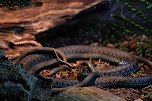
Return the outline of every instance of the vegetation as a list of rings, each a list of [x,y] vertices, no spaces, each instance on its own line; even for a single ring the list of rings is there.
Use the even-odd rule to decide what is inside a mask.
[[[105,27],[109,30],[105,33],[108,34],[106,38],[108,38],[112,33],[116,40],[110,40],[112,39],[106,40],[106,42],[110,43],[108,42],[112,43],[113,47],[116,47],[125,50],[130,51],[135,53],[136,55],[145,57],[151,60],[152,60],[152,32],[151,28],[148,28],[142,25],[141,22],[137,22],[136,20],[127,18],[127,17],[116,15],[113,16],[113,17],[115,20],[115,22],[111,23],[107,23],[106,22]],[[150,16],[148,16],[145,14],[146,13],[141,11],[142,8],[140,9],[133,6],[128,2],[127,1],[129,0],[125,0],[124,5],[128,11],[132,14],[136,15],[136,17],[140,18],[146,24],[152,24],[152,17]],[[145,0],[139,0],[142,4],[146,6],[147,9],[151,11],[152,9],[152,4],[149,2]]]

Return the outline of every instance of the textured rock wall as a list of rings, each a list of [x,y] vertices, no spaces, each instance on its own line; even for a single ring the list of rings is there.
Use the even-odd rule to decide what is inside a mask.
[[[48,101],[49,98],[51,93],[51,86],[50,87],[48,86],[44,86],[45,82],[41,79],[39,79],[35,77],[31,74],[30,74],[22,68],[23,67],[19,65],[15,65],[10,62],[4,55],[0,50],[0,101],[36,101]],[[51,85],[51,81],[50,80],[50,85]]]

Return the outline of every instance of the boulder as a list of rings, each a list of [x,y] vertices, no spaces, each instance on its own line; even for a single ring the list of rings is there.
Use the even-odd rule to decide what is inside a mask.
[[[96,87],[79,87],[77,88],[71,88],[66,91],[62,92],[59,94],[53,97],[50,101],[127,101],[122,98],[116,96],[107,91],[105,91]]]
[[[0,101],[48,101],[49,98],[52,90],[51,91],[51,86],[45,86],[43,85],[45,84],[43,79],[39,79],[33,75],[29,73],[19,65],[15,65],[10,62],[4,55],[0,50]],[[51,85],[51,83],[49,84]]]

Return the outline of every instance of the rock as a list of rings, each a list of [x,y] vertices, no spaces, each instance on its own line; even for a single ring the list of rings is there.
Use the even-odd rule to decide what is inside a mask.
[[[19,65],[15,65],[10,62],[4,55],[3,52],[0,51],[0,101],[34,101],[48,101],[51,92],[51,88],[44,87],[44,84],[42,83],[42,79],[39,79],[33,75],[28,73],[28,72]]]
[[[5,31],[9,30],[22,32],[23,31],[32,34],[37,34],[44,31],[48,30],[50,28],[54,27],[58,24],[66,22],[67,20],[77,16],[87,15],[88,13],[89,12],[93,13],[97,10],[94,9],[98,8],[98,10],[100,9],[100,5],[94,7],[95,5],[100,4],[103,6],[102,4],[103,0],[41,0],[42,5],[40,6],[32,6],[32,5],[21,9],[19,8],[14,10],[10,10],[5,8],[0,8],[0,26],[1,24],[0,30]],[[92,11],[93,8],[95,11]],[[91,7],[91,12],[90,10]],[[89,9],[89,11],[87,10]],[[84,12],[81,12],[82,11]]]
[[[24,50],[31,49],[37,47],[42,47],[42,45],[36,41],[35,37],[32,35],[26,33],[22,34],[6,33],[0,33],[0,50],[4,51],[5,52],[5,56],[9,58],[10,60],[13,59],[14,59],[20,55],[20,53],[24,51]]]
[[[19,56],[21,52],[25,50],[30,49],[33,47],[41,47],[41,44],[36,41],[34,37],[40,34],[45,33],[44,31],[52,30],[53,31],[45,34],[48,35],[53,35],[55,31],[60,31],[60,29],[59,28],[64,26],[67,27],[66,23],[77,22],[76,18],[77,19],[82,18],[86,16],[90,15],[96,12],[103,11],[108,8],[109,3],[107,1],[103,0],[40,0],[42,4],[37,4],[40,6],[35,6],[33,5],[27,6],[20,8],[16,8],[12,10],[8,9],[4,7],[0,7],[0,50],[3,50],[8,58],[12,60]]]
[[[107,91],[105,91],[101,89],[94,87],[85,87],[81,88],[83,87],[79,87],[77,88],[73,88],[69,89],[66,91],[62,92],[59,94],[53,97],[50,101],[127,101],[122,98],[116,96],[112,94]]]

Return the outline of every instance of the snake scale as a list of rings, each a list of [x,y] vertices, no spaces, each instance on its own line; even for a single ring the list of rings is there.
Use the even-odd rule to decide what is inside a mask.
[[[52,68],[56,65],[61,62],[57,59],[55,53],[54,55],[54,50],[64,61],[68,61],[78,59],[89,59],[90,57],[95,58],[99,58],[106,61],[119,65],[114,68],[107,70],[100,71],[96,71],[93,65],[88,62],[85,62],[81,64],[83,65],[87,65],[89,68],[91,72],[84,80],[80,82],[81,81],[76,80],[64,79],[52,78],[53,84],[53,89],[54,93],[57,93],[67,89],[74,86],[76,87],[81,86],[87,86],[108,87],[137,87],[135,88],[146,86],[152,83],[152,76],[140,77],[130,77],[129,75],[138,71],[139,69],[137,62],[139,61],[144,63],[151,67],[152,67],[152,63],[149,61],[134,55],[132,55],[124,51],[122,51],[118,49],[109,48],[105,47],[94,46],[84,45],[74,45],[70,46],[67,46],[54,49],[45,47],[41,48],[42,49],[38,48],[28,51],[24,52],[18,59],[13,62],[17,64],[22,64],[25,69],[31,73],[35,74],[37,72],[45,68]],[[120,64],[123,60],[126,64]]]

